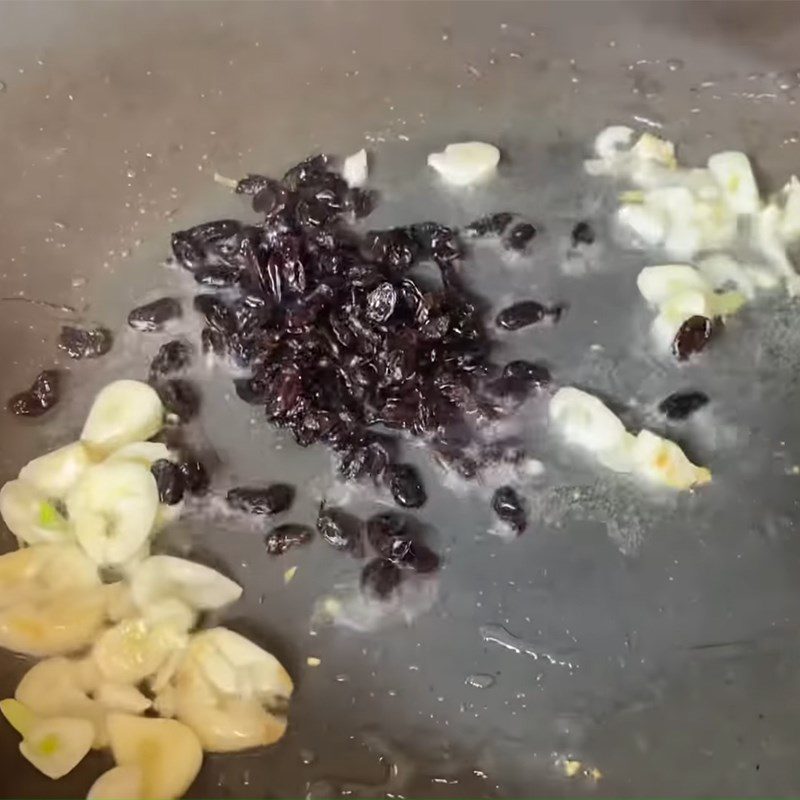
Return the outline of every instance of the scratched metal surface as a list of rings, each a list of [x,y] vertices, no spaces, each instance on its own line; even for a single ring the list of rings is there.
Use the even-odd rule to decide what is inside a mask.
[[[68,369],[63,403],[33,425],[0,416],[0,480],[45,448],[74,438],[92,392],[112,375],[142,376],[161,339],[133,336],[123,325],[129,307],[165,291],[188,292],[184,277],[163,268],[170,230],[247,210],[212,180],[213,173],[278,172],[312,151],[346,154],[366,145],[374,155],[374,182],[385,198],[374,219],[378,226],[431,217],[460,224],[482,211],[508,206],[533,217],[544,230],[532,259],[510,264],[490,249],[476,251],[466,265],[472,286],[496,306],[521,293],[553,295],[570,303],[562,325],[500,340],[497,357],[532,353],[549,360],[560,383],[574,382],[615,398],[633,424],[652,423],[656,401],[680,386],[698,386],[713,395],[711,410],[672,434],[716,474],[709,490],[678,500],[649,495],[607,479],[556,446],[543,431],[541,406],[526,407],[523,426],[547,472],[525,486],[534,521],[526,535],[510,544],[490,535],[486,491],[447,486],[419,452],[431,498],[422,515],[445,559],[435,607],[412,622],[368,634],[309,626],[314,599],[354,577],[354,565],[321,545],[270,561],[256,532],[220,519],[213,506],[197,510],[167,542],[223,566],[245,585],[245,596],[226,619],[256,635],[284,659],[298,683],[287,738],[267,751],[207,758],[192,797],[372,796],[787,795],[800,791],[796,733],[800,714],[797,657],[800,551],[796,527],[799,338],[795,310],[777,300],[744,313],[702,366],[679,369],[652,356],[642,343],[647,322],[631,278],[644,257],[620,251],[605,236],[588,264],[564,264],[564,239],[575,219],[591,216],[601,229],[607,194],[580,176],[580,157],[595,131],[611,121],[660,126],[690,161],[733,146],[753,153],[765,186],[775,186],[798,161],[796,14],[793,4],[476,3],[115,3],[3,4],[0,31],[0,355],[2,396],[21,389],[43,365]],[[219,455],[216,489],[236,480],[285,477],[302,487],[292,518],[308,522],[331,479],[327,455],[298,449],[265,429],[252,409],[236,403],[223,376],[203,374],[204,409],[196,431]],[[423,167],[426,153],[465,136],[495,142],[504,150],[505,166],[489,190],[468,195],[444,192]],[[50,783],[19,756],[14,733],[0,725],[0,797],[81,797],[107,757],[98,755],[60,783]],[[118,332],[113,353],[99,363],[65,364],[54,347],[60,322],[76,318],[99,320]],[[26,663],[5,653],[0,660],[0,687],[9,694]],[[601,771],[602,779],[565,778],[558,761],[569,756]],[[378,508],[381,499],[365,494],[352,500],[360,512]],[[18,296],[78,309],[72,313],[25,301]],[[293,564],[298,575],[284,588],[282,572]]]

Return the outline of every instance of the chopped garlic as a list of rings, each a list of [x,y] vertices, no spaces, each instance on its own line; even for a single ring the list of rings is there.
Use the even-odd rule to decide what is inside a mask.
[[[447,145],[444,151],[439,153],[433,153],[428,156],[428,165],[434,169],[449,183],[455,186],[464,186],[484,181],[494,174],[500,159],[500,151],[493,145],[481,142],[466,142]]]
[[[621,206],[617,214],[619,221],[633,232],[644,246],[652,247],[661,244],[666,236],[667,226],[667,218],[662,211],[639,204],[628,204]]]
[[[760,204],[759,194],[755,179],[749,159],[744,153],[736,151],[729,151],[713,154],[708,161],[708,168],[719,184],[726,202],[736,214],[754,214],[759,210]]]
[[[619,201],[624,204],[643,204],[645,201],[645,193],[640,190],[627,190],[619,193]]]
[[[642,160],[655,162],[662,165],[671,170],[677,169],[677,161],[675,155],[675,147],[673,142],[658,137],[650,133],[645,132],[631,149],[631,153]]]
[[[710,282],[714,289],[720,289],[727,286],[733,286],[749,299],[755,298],[756,284],[753,269],[759,269],[744,266],[725,254],[717,253],[700,260],[697,264],[698,269],[706,279]]]
[[[642,430],[638,435],[632,452],[636,471],[651,480],[677,490],[685,490],[697,485],[703,485],[710,482],[711,474],[709,470],[692,464],[678,445],[646,430]]]
[[[550,401],[550,416],[560,428],[565,438],[571,443],[595,452],[603,452],[617,449],[627,432],[621,420],[597,398],[587,393],[571,387],[561,388]]]
[[[569,759],[563,762],[564,772],[567,778],[571,778],[576,776],[581,770],[583,765],[581,761]]]
[[[601,159],[607,160],[615,157],[621,153],[629,150],[635,133],[633,129],[627,126],[616,125],[607,127],[598,134],[594,143],[594,149],[597,156]]]
[[[663,304],[676,294],[694,290],[704,292],[708,289],[708,283],[704,278],[694,267],[683,264],[666,264],[643,268],[637,277],[637,286],[644,299],[652,305],[659,306]]]
[[[318,657],[310,656],[306,659],[307,665],[311,667],[319,667],[322,662]]]
[[[748,300],[753,297],[755,288],[769,289],[782,282],[790,296],[800,295],[800,278],[786,252],[786,245],[800,238],[800,180],[793,176],[778,195],[766,206],[762,203],[750,161],[744,153],[737,151],[719,152],[709,158],[707,168],[685,168],[677,164],[674,143],[645,132],[631,145],[635,132],[625,126],[612,126],[600,132],[595,141],[596,157],[583,163],[588,174],[609,176],[627,181],[637,188],[620,193],[619,222],[633,234],[637,244],[643,248],[661,247],[672,259],[692,259],[699,255],[723,255],[717,251],[753,249],[753,262],[733,281]]]
[[[213,178],[215,182],[232,190],[235,190],[238,185],[239,181],[225,176],[215,171]]]
[[[712,479],[710,471],[691,463],[678,445],[644,429],[635,437],[626,430],[621,420],[596,397],[573,387],[564,387],[554,395],[550,403],[550,417],[568,441],[592,453],[604,466],[619,472],[637,474],[655,483],[677,490],[683,490],[707,483]]]
[[[284,584],[287,585],[294,577],[297,571],[298,567],[296,566],[292,566],[285,571],[283,576]]]
[[[342,176],[350,188],[363,186],[367,179],[368,175],[368,156],[366,150],[362,149],[345,159],[342,166]]]
[[[781,236],[784,241],[788,243],[794,242],[800,235],[800,180],[793,174],[790,179],[784,187],[782,191],[782,196],[784,200],[782,211],[780,229]]]
[[[800,278],[789,259],[779,233],[781,212],[776,206],[770,205],[761,210],[756,218],[755,231],[755,241],[767,260],[786,281],[787,291],[791,297],[800,294]]]
[[[692,316],[701,316],[709,318],[729,316],[737,312],[746,301],[745,294],[737,290],[718,292],[715,287],[702,272],[689,265],[677,264],[669,264],[644,268],[637,278],[637,287],[647,302],[657,308],[659,313],[653,324],[653,331],[658,341],[668,346],[682,324]],[[715,268],[713,262],[709,268]]]

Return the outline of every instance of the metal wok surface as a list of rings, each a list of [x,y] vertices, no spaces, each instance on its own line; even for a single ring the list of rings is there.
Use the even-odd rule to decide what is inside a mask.
[[[492,537],[486,495],[445,486],[420,454],[431,497],[423,515],[445,560],[436,607],[413,622],[366,634],[330,627],[309,633],[313,602],[355,569],[322,544],[270,561],[256,532],[231,526],[209,509],[185,522],[168,542],[222,566],[245,585],[245,596],[225,619],[256,635],[286,662],[297,683],[286,739],[266,751],[208,758],[191,797],[377,796],[788,795],[800,790],[796,732],[800,716],[797,630],[800,606],[795,464],[800,463],[797,310],[777,302],[744,315],[705,372],[656,363],[638,345],[646,326],[631,277],[644,258],[607,248],[581,275],[563,272],[559,244],[577,218],[602,218],[604,196],[580,177],[580,158],[595,132],[610,122],[659,126],[689,161],[723,148],[741,148],[754,155],[764,186],[776,187],[798,161],[797,5],[786,3],[121,3],[0,4],[0,356],[3,397],[22,389],[44,365],[68,368],[62,405],[34,424],[0,414],[0,480],[10,479],[28,458],[74,437],[93,392],[112,376],[141,376],[161,340],[125,331],[125,314],[138,301],[187,287],[182,276],[164,269],[170,230],[248,210],[212,180],[213,174],[277,173],[314,151],[347,154],[365,145],[374,156],[374,182],[384,197],[375,225],[431,218],[462,224],[482,211],[508,205],[540,222],[545,235],[534,259],[511,266],[489,251],[471,260],[472,284],[495,305],[527,290],[559,294],[571,308],[558,328],[501,340],[498,352],[543,355],[559,377],[611,395],[647,420],[647,409],[681,383],[707,388],[716,399],[710,424],[683,432],[689,445],[719,477],[709,491],[686,502],[643,497],[541,444],[547,479],[527,487],[535,515],[530,531],[511,544]],[[308,523],[330,480],[330,458],[317,450],[302,451],[264,427],[257,412],[236,402],[223,376],[207,376],[199,430],[220,457],[215,484],[279,477],[302,486],[293,517]],[[508,160],[500,177],[484,194],[445,193],[425,171],[425,154],[464,137],[496,142]],[[4,724],[0,730],[0,797],[82,797],[108,757],[96,754],[64,781],[52,784],[19,756],[15,734]],[[114,351],[98,363],[63,364],[54,345],[61,322],[71,319],[99,320],[118,333]],[[0,690],[9,695],[27,663],[4,652],[0,658]],[[558,761],[569,756],[602,771],[602,779],[566,778]],[[497,624],[526,643],[517,653],[508,643]],[[298,575],[285,587],[282,572],[294,564]],[[491,676],[492,686],[478,689],[474,675]],[[380,503],[369,497],[354,500],[365,511]]]

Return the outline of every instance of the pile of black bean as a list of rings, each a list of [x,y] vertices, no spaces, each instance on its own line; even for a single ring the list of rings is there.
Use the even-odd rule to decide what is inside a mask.
[[[413,508],[425,502],[425,492],[412,466],[395,464],[394,430],[425,438],[447,461],[460,461],[477,428],[508,413],[548,379],[540,366],[507,374],[489,361],[490,343],[477,305],[459,280],[463,245],[457,230],[432,222],[359,234],[351,222],[370,212],[376,199],[370,192],[349,187],[322,155],[297,164],[279,181],[253,174],[239,182],[236,192],[251,196],[253,208],[264,216],[263,223],[250,225],[226,218],[172,234],[173,257],[206,290],[196,296],[193,308],[203,317],[202,348],[249,369],[251,376],[235,380],[237,394],[248,403],[263,406],[270,423],[290,430],[301,447],[320,441],[338,453],[341,474],[350,480],[366,477],[386,482],[400,505]],[[500,235],[514,249],[534,236],[535,228],[504,212],[467,226],[465,237]],[[509,328],[557,316],[556,310],[540,306],[528,309]],[[424,263],[433,268],[413,270]]]
[[[415,467],[397,461],[397,433],[423,438],[441,462],[470,479],[488,464],[517,462],[526,455],[515,441],[487,441],[481,434],[489,424],[512,413],[525,399],[549,383],[549,373],[543,365],[518,360],[501,367],[490,360],[491,341],[484,326],[482,309],[461,281],[464,241],[495,236],[508,250],[524,251],[536,235],[535,227],[515,214],[500,211],[457,230],[432,221],[383,230],[360,231],[357,221],[370,213],[377,199],[372,192],[349,187],[324,156],[315,156],[291,168],[280,180],[253,174],[238,182],[236,192],[248,196],[263,220],[255,225],[224,218],[172,234],[174,262],[189,271],[200,288],[192,305],[203,321],[200,348],[250,375],[234,379],[236,394],[245,402],[263,407],[269,423],[289,430],[301,447],[321,442],[335,451],[343,478],[355,480],[367,478],[386,485],[400,507],[418,508],[428,497]],[[379,596],[398,583],[403,568],[424,572],[436,568],[439,558],[405,531],[407,526],[390,517],[366,523],[366,538],[379,557],[366,567],[364,580]],[[162,346],[151,364],[150,379],[170,412],[183,422],[196,414],[200,402],[192,384],[180,375],[193,359],[194,345],[178,338]],[[277,488],[239,488],[230,491],[228,503],[238,510],[271,516],[290,506],[291,497]],[[346,524],[344,511],[323,508],[316,525],[321,536],[337,549],[363,553],[361,525]],[[557,321],[563,309],[528,299],[500,312],[495,326],[510,331],[544,321]],[[129,325],[142,332],[162,331],[183,312],[175,298],[163,297],[131,311]],[[267,550],[276,555],[310,540],[309,528],[286,522],[267,532]],[[494,503],[495,511],[517,532],[525,529],[522,501],[513,509]],[[399,552],[385,552],[391,539]]]

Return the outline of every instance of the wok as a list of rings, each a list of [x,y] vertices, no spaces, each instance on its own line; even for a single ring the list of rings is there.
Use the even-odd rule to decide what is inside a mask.
[[[511,543],[486,534],[491,522],[485,494],[448,488],[419,453],[431,498],[422,515],[445,562],[435,608],[411,622],[370,633],[309,625],[315,599],[349,576],[355,566],[318,543],[303,552],[270,560],[258,536],[207,514],[179,525],[168,542],[226,570],[246,586],[244,598],[226,618],[280,655],[297,681],[287,737],[269,750],[207,758],[191,797],[399,796],[789,795],[800,789],[796,731],[800,716],[798,650],[800,541],[796,529],[798,342],[792,307],[779,303],[744,316],[705,372],[662,364],[637,347],[646,325],[631,276],[643,257],[609,249],[580,275],[562,271],[560,243],[576,219],[594,219],[605,236],[603,193],[581,176],[580,159],[595,132],[613,121],[653,129],[680,143],[682,157],[693,164],[717,149],[742,149],[754,155],[763,186],[774,189],[792,171],[799,153],[796,5],[788,3],[504,3],[23,3],[0,5],[0,175],[0,359],[4,397],[22,389],[46,365],[67,368],[63,400],[54,412],[31,423],[0,414],[0,479],[7,480],[32,456],[75,437],[93,391],[114,376],[142,377],[161,339],[127,331],[124,316],[139,301],[186,288],[185,277],[164,268],[171,231],[213,218],[250,215],[242,202],[213,181],[213,174],[278,173],[310,153],[370,150],[382,202],[374,216],[376,226],[430,218],[461,224],[483,211],[510,207],[538,221],[544,234],[532,261],[510,266],[490,253],[472,263],[471,283],[495,305],[527,291],[556,295],[570,303],[562,325],[502,340],[503,353],[542,355],[562,383],[575,382],[645,410],[676,388],[696,385],[712,393],[715,425],[680,434],[718,480],[686,504],[643,497],[607,483],[591,469],[569,471],[556,450],[541,445],[551,484],[530,485],[531,529]],[[220,374],[207,378],[199,430],[218,454],[216,484],[281,477],[302,487],[293,518],[309,523],[330,480],[330,458],[316,449],[301,450],[265,426],[257,411],[238,403]],[[495,142],[507,158],[500,178],[482,193],[454,194],[437,185],[424,168],[426,153],[465,138]],[[14,731],[0,724],[0,794],[4,797],[82,797],[108,757],[98,753],[61,782],[52,783],[19,756]],[[68,364],[54,347],[61,323],[76,319],[102,322],[116,332],[115,350],[103,360]],[[0,658],[0,688],[8,696],[28,663],[5,652]],[[578,775],[565,777],[564,759],[580,760]],[[297,564],[296,578],[284,587],[283,572]]]

